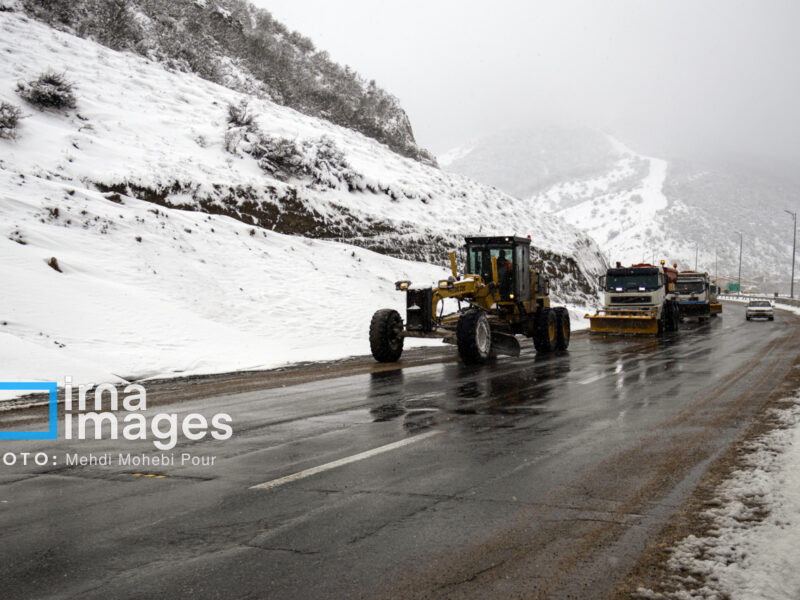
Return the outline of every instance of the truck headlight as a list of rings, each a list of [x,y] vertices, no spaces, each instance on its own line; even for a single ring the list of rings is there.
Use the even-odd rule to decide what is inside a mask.
[[[396,290],[402,291],[406,291],[409,287],[410,285],[410,281],[406,280],[396,281],[395,284]]]

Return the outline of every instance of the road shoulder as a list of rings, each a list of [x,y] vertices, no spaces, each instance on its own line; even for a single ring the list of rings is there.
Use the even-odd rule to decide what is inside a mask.
[[[795,405],[794,393],[800,388],[800,357],[796,357],[794,366],[784,379],[776,384],[742,435],[713,461],[699,484],[652,541],[620,584],[612,597],[616,600],[641,597],[654,598],[671,598],[678,594],[691,594],[691,590],[703,588],[704,574],[676,571],[670,563],[676,547],[689,537],[702,538],[716,535],[717,524],[708,510],[720,507],[719,487],[731,479],[735,472],[749,468],[749,459],[756,446],[755,442],[767,434],[787,425],[778,416],[779,412]],[[752,522],[756,523],[767,515],[762,514]]]

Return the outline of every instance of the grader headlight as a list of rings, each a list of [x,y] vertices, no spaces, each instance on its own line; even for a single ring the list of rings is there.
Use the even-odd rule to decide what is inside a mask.
[[[401,291],[407,291],[410,285],[410,281],[406,280],[396,281],[395,284],[396,290]]]
[[[440,280],[438,283],[438,288],[441,289],[450,289],[454,287],[453,282],[451,279],[443,279],[445,280]]]

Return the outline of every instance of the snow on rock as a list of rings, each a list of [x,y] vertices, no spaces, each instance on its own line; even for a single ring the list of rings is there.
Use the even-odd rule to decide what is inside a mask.
[[[637,590],[638,597],[677,600],[704,599],[759,600],[795,600],[800,597],[800,572],[798,568],[797,549],[800,545],[800,403],[800,396],[795,396],[792,407],[774,412],[780,426],[749,444],[745,467],[733,473],[732,477],[720,485],[717,491],[719,505],[705,512],[714,526],[707,537],[688,536],[674,548],[668,566],[673,575],[667,585],[668,591],[656,592],[646,589]]]

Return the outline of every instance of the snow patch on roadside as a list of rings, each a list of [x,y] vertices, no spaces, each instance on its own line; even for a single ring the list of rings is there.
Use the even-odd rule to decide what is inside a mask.
[[[707,537],[688,536],[674,548],[667,567],[673,574],[667,584],[670,591],[660,592],[639,588],[637,597],[653,599],[685,600],[701,598],[711,600],[753,600],[757,599],[794,600],[800,597],[800,559],[797,550],[800,546],[800,396],[794,396],[791,408],[773,411],[780,427],[760,437],[746,446],[745,467],[733,473],[732,477],[720,485],[717,491],[719,505],[705,512],[714,526]]]

